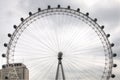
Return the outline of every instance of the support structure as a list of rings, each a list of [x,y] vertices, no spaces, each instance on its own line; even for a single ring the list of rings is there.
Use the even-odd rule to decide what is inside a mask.
[[[61,52],[59,52],[58,55],[58,64],[57,69],[56,76],[55,80],[58,80],[59,76],[59,73],[61,69],[62,75],[62,79],[65,80],[64,69],[63,68],[62,61],[62,57],[63,53]]]

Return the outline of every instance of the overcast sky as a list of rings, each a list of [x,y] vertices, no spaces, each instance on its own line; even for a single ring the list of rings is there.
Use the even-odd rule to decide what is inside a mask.
[[[114,80],[119,80],[120,78],[120,59],[120,35],[119,37],[120,31],[120,0],[0,0],[0,54],[4,53],[6,50],[3,46],[4,42],[8,42],[9,40],[8,36],[7,38],[7,33],[12,33],[14,31],[13,26],[15,24],[19,24],[20,22],[20,18],[23,17],[27,17],[29,11],[36,12],[38,7],[41,7],[39,8],[43,9],[47,8],[47,5],[51,5],[52,7],[56,7],[59,3],[62,6],[67,7],[67,5],[71,5],[71,8],[75,9],[80,8],[82,12],[87,13],[85,12],[89,12],[91,17],[93,18],[97,18],[100,25],[105,25],[105,32],[111,34],[110,41],[115,43],[115,48],[114,46],[113,51],[117,53],[118,55],[118,56],[115,61],[118,63],[118,67],[112,72],[114,72],[118,75],[117,76]],[[0,67],[2,64],[2,60],[0,56]]]

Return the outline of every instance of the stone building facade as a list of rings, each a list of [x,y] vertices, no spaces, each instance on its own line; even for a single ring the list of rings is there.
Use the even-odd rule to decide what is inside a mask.
[[[22,80],[29,80],[29,70],[28,69],[24,64],[20,63],[13,63],[15,64],[3,65],[2,64],[2,69],[0,71],[2,72],[0,74],[1,80],[19,80],[17,79]]]

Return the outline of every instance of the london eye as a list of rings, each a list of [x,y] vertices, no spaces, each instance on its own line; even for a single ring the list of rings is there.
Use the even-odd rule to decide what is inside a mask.
[[[4,44],[4,46],[8,48],[5,54],[1,55],[6,58],[6,62],[7,63],[9,68],[9,64],[13,64],[12,67],[13,73],[9,72],[7,77],[11,80],[12,80],[10,74],[12,74],[16,75],[16,80],[20,80],[19,76],[14,67],[14,63],[20,62],[25,64],[28,68],[29,70],[30,80],[110,80],[110,78],[114,78],[115,76],[113,72],[112,74],[113,67],[117,67],[117,64],[113,63],[113,59],[116,55],[117,54],[113,53],[112,48],[115,45],[109,41],[110,34],[106,34],[104,31],[104,26],[97,23],[97,18],[94,18],[94,19],[90,17],[88,12],[84,13],[81,12],[79,8],[75,10],[76,9],[73,9],[69,6],[65,8],[58,5],[59,6],[53,8],[49,5],[47,9],[44,9],[38,8],[38,11],[34,13],[30,12],[29,11],[29,16],[26,18],[21,18],[21,23],[18,25],[14,25],[13,27],[15,30],[12,34],[8,33],[8,37],[10,37],[10,41],[9,42]]]

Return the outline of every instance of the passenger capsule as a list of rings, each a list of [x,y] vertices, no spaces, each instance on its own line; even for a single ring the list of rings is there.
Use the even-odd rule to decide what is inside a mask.
[[[48,9],[52,8],[50,7],[52,6],[48,5]]]
[[[29,16],[32,16],[32,12],[29,12]]]
[[[41,8],[38,8],[38,12],[42,11],[41,10]]]
[[[4,47],[7,47],[7,43],[4,43]]]
[[[113,67],[117,67],[117,64],[113,64]]]
[[[11,37],[11,35],[12,34],[8,33],[8,37]]]
[[[112,48],[114,45],[114,43],[109,44],[111,45]]]
[[[95,17],[94,22],[97,22],[97,18],[96,19]]]
[[[17,29],[17,26],[15,25],[12,26],[14,27],[12,28]]]
[[[23,22],[24,20],[24,18],[19,19]]]
[[[58,8],[60,8],[60,5],[58,5]]]
[[[2,57],[6,57],[6,54],[2,54]]]
[[[86,16],[89,16],[89,13],[87,11]]]
[[[102,24],[101,29],[104,29],[104,26]]]
[[[110,37],[110,34],[107,34],[106,36],[107,38]]]
[[[113,57],[116,57],[118,55],[115,53],[114,52]]]
[[[77,11],[78,13],[80,10],[80,8],[78,8]]]
[[[70,6],[66,7],[69,9],[70,9]]]
[[[113,78],[115,78],[115,75],[113,74],[110,76]]]

